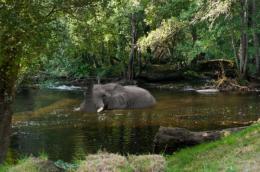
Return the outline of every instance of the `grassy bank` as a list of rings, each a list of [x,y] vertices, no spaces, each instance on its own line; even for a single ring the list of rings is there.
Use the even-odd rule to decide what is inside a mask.
[[[246,129],[237,133],[230,135],[218,141],[204,144],[195,147],[184,149],[172,155],[165,156],[155,155],[148,155],[134,156],[130,155],[126,157],[114,154],[102,153],[87,156],[86,160],[80,161],[72,166],[64,166],[67,171],[77,171],[81,172],[90,171],[141,171],[147,172],[154,171],[167,171],[171,172],[186,171],[230,171],[228,172],[237,171],[260,171],[260,122],[254,124]],[[29,157],[18,162],[18,165],[8,165],[0,166],[0,172],[11,172],[15,171],[24,172],[32,172],[45,171],[49,168],[52,171],[63,171],[59,168],[55,168],[55,164],[45,158],[33,158]]]
[[[171,156],[167,156],[167,170],[172,172],[176,171],[240,171],[260,171],[260,123],[258,123],[253,125],[242,131],[231,135],[224,138],[218,141],[200,145],[195,147],[182,150]]]

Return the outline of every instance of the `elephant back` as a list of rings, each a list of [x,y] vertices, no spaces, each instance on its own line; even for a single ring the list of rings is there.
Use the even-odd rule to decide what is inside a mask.
[[[152,106],[156,103],[156,101],[155,99],[148,90],[135,86],[125,86],[125,90],[126,90],[129,101],[129,104],[132,106],[129,108],[142,108]]]

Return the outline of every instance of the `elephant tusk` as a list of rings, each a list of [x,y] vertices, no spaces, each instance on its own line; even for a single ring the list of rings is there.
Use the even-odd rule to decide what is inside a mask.
[[[104,107],[100,107],[97,111],[98,113],[102,111],[103,111]]]
[[[74,108],[73,111],[80,111],[80,107],[76,108]]]

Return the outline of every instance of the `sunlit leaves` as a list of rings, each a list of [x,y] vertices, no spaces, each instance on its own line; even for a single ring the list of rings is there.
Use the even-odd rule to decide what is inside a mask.
[[[169,18],[175,17],[182,21],[183,17],[183,14],[188,12],[192,10],[190,7],[194,2],[189,0],[160,0],[156,1],[149,1],[145,9],[145,16],[146,14],[145,22],[151,26],[152,28],[160,26],[161,22],[164,20],[171,19]],[[185,15],[187,16],[185,17],[191,17],[189,16]]]
[[[162,22],[161,26],[157,28],[157,29],[150,32],[147,37],[144,37],[139,40],[138,44],[142,50],[143,51],[145,51],[148,47],[154,50],[158,47],[168,47],[169,44],[173,42],[178,35],[178,34],[185,26],[185,24],[179,21],[175,18],[171,18],[171,19]]]
[[[236,0],[209,0],[205,2],[206,1],[201,0],[197,0],[198,5],[202,8],[198,11],[193,20],[193,23],[200,21],[204,21],[206,20],[210,22],[212,27],[213,23],[214,25],[215,20],[221,16],[223,16],[226,18],[232,16],[232,5],[238,1]]]

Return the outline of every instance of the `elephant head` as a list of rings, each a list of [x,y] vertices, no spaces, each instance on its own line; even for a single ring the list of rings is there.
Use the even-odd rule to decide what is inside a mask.
[[[94,104],[95,104],[97,111],[97,112],[101,112],[105,107],[105,99],[108,95],[109,96],[111,95],[105,91],[102,87],[101,85],[94,85],[93,91],[92,95]]]
[[[101,84],[95,85],[94,84],[92,95],[94,104],[95,104],[98,113],[99,112],[100,112],[106,108],[106,109],[123,108],[126,106],[126,100],[125,102],[126,96],[126,92],[123,86],[113,83],[109,83],[111,84],[99,85]]]

